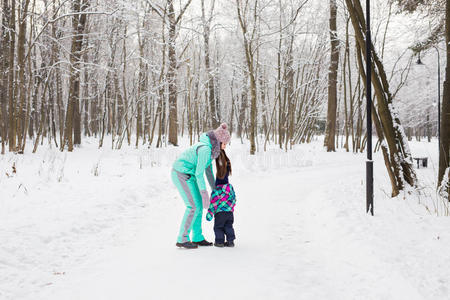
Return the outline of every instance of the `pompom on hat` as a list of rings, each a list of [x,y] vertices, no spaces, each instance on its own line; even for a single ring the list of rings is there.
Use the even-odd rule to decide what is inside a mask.
[[[222,143],[227,144],[229,143],[231,138],[230,133],[228,130],[228,126],[226,123],[222,123],[218,128],[213,131],[218,141]]]

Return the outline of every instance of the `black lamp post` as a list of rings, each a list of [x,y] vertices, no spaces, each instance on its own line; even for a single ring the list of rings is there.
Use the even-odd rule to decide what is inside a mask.
[[[440,118],[441,110],[441,103],[440,105],[441,99],[440,90],[441,86],[440,81],[440,54],[438,48],[435,46],[433,46],[435,49],[437,53],[438,57],[438,103],[437,101],[438,109],[438,150],[440,150],[441,144],[440,126],[441,122],[440,123],[441,116]]]
[[[438,99],[437,103],[438,109],[438,123],[437,127],[438,131],[438,150],[439,150],[441,146],[441,141],[440,143],[441,138],[440,131],[440,122],[441,116],[440,118],[441,110],[441,90],[440,92],[441,86],[441,82],[440,84],[441,79],[440,75],[441,71],[440,66],[440,54],[439,49],[435,46],[432,47],[436,50],[438,58]],[[424,65],[420,57],[420,53],[419,51],[417,63],[419,65]]]
[[[372,108],[372,87],[371,76],[372,72],[371,57],[371,42],[370,19],[370,0],[366,0],[366,76],[367,118],[367,149],[366,172],[366,213],[370,212],[372,216],[374,215],[373,202],[373,171],[372,148],[372,118],[371,114]]]

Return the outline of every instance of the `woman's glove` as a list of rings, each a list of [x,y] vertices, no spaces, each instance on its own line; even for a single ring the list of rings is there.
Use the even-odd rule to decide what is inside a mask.
[[[207,191],[205,190],[201,190],[200,192],[202,199],[203,208],[206,209],[208,209],[210,205],[210,197]]]

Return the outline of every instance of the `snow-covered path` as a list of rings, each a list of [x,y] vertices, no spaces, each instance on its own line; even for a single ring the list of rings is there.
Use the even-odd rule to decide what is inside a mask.
[[[99,193],[92,214],[99,214],[103,204],[106,215],[96,217],[112,220],[104,223],[104,229],[76,236],[80,243],[70,249],[74,253],[61,253],[75,258],[71,264],[55,264],[60,269],[42,283],[37,279],[26,285],[19,298],[9,293],[12,299],[179,299],[331,299],[449,299],[450,236],[448,219],[428,216],[419,205],[380,197],[382,185],[378,187],[377,215],[374,219],[364,214],[364,157],[345,153],[337,153],[315,157],[302,150],[302,159],[309,158],[312,164],[268,170],[273,163],[243,162],[241,167],[234,164],[235,173],[231,179],[239,196],[235,214],[236,245],[234,249],[209,247],[192,250],[180,250],[175,247],[175,238],[184,208],[175,189],[166,175],[167,167],[156,168],[126,181],[127,175],[105,184],[109,190],[108,198],[115,194],[123,198],[120,203],[121,209],[110,209],[108,201]],[[205,234],[209,240],[213,240],[212,223],[204,221]],[[382,168],[376,174],[378,182],[385,181]],[[127,163],[116,166],[115,172],[122,174]],[[231,160],[242,162],[236,152],[231,153]],[[83,242],[90,252],[83,253]],[[35,268],[43,268],[37,263]]]

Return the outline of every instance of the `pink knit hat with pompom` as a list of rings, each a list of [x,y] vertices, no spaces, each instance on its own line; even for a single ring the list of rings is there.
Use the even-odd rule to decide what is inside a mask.
[[[228,130],[228,127],[226,123],[222,123],[217,129],[213,131],[218,141],[222,143],[227,144],[229,143],[231,138],[230,134]]]

